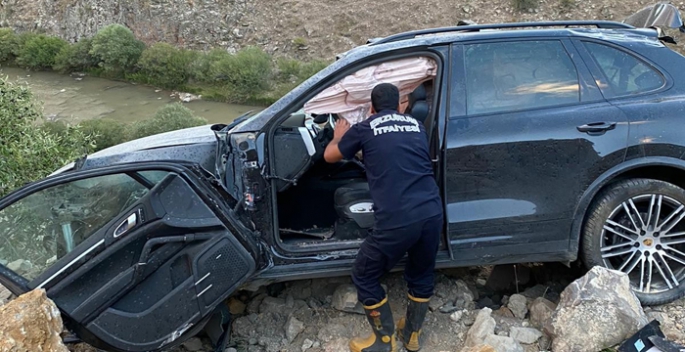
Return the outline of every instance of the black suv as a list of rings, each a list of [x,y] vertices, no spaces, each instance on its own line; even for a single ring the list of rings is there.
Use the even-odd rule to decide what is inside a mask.
[[[363,156],[329,165],[321,158],[337,118],[364,119],[370,86],[387,80],[402,86],[404,110],[425,124],[446,214],[438,268],[526,262],[582,262],[587,268],[598,265],[627,273],[637,296],[645,305],[666,303],[685,295],[685,126],[685,58],[664,45],[659,31],[615,22],[567,22],[470,25],[403,33],[376,40],[340,55],[339,59],[262,112],[242,117],[230,125],[213,125],[172,132],[122,144],[88,156],[0,200],[0,282],[16,294],[42,287],[59,307],[69,327],[87,343],[112,351],[149,351],[175,345],[203,330],[220,346],[229,321],[223,301],[244,285],[348,274],[360,244],[373,222],[373,203],[366,183]]]

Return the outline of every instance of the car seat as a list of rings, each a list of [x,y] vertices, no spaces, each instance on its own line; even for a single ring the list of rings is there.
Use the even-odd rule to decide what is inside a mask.
[[[374,223],[374,218],[373,201],[370,194],[368,182],[355,182],[338,188],[334,194],[334,205],[338,218],[335,224],[335,237],[338,239],[357,239],[366,237],[367,233]]]
[[[409,96],[409,103],[406,112],[413,117],[424,125],[429,113],[429,105],[427,101],[427,96],[426,91],[425,84],[422,84],[414,90]]]

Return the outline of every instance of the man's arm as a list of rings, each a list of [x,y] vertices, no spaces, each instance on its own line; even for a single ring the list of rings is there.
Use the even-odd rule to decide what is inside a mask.
[[[344,157],[338,145],[342,138],[350,128],[349,122],[343,118],[341,118],[336,122],[334,132],[334,136],[333,140],[329,143],[324,152],[324,159],[329,163],[335,163],[345,158]]]

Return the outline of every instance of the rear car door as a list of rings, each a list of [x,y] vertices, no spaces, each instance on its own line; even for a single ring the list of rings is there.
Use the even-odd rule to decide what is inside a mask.
[[[624,159],[628,133],[627,119],[621,111],[605,101],[587,69],[570,40],[555,38],[521,38],[469,43],[454,46],[453,90],[450,96],[450,117],[447,127],[446,152],[446,195],[450,242],[456,260],[474,261],[489,257],[508,262],[537,258],[572,259],[561,257],[571,252],[569,236],[575,209],[582,194],[598,175]]]
[[[221,188],[213,186],[213,177],[196,165],[165,162],[121,165],[57,175],[25,187],[0,200],[0,282],[16,294],[42,287],[60,309],[67,324],[83,340],[99,348],[112,351],[154,351],[177,344],[196,333],[213,315],[217,306],[254,273],[259,257],[258,246],[241,226],[231,218],[231,211],[222,198]]]

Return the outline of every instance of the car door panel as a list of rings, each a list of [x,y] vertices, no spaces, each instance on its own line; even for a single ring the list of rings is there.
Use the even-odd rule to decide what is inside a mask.
[[[585,86],[593,80],[570,43],[558,41],[564,45],[554,44],[562,52],[566,52],[577,72],[580,98],[577,104],[541,105],[533,108],[513,109],[471,115],[467,113],[468,103],[466,88],[454,89],[450,98],[461,100],[452,104],[451,117],[448,122],[446,144],[446,193],[450,240],[455,260],[465,260],[491,256],[565,252],[569,247],[569,232],[575,208],[584,191],[597,175],[624,160],[628,133],[627,119],[621,111],[603,100],[597,89]],[[452,80],[457,81],[467,75],[465,48],[454,48],[460,59]],[[610,122],[613,128],[596,134],[581,132],[577,127],[598,122]],[[497,68],[506,76],[511,73],[502,68]],[[502,249],[502,253],[495,254],[496,248]]]
[[[173,166],[163,163],[172,172],[100,229],[84,240],[47,270],[29,283],[25,289],[46,288],[48,295],[61,310],[65,319],[86,342],[103,349],[125,351],[155,351],[175,343],[190,329],[200,328],[222,300],[226,299],[234,289],[255,272],[257,254],[245,248],[244,241],[250,241],[231,224],[222,210],[221,200],[196,169]],[[77,173],[56,182],[68,182],[82,176]],[[102,174],[121,172],[116,167]],[[132,170],[126,170],[127,174],[139,175]],[[7,277],[0,277],[1,281],[7,281]]]

